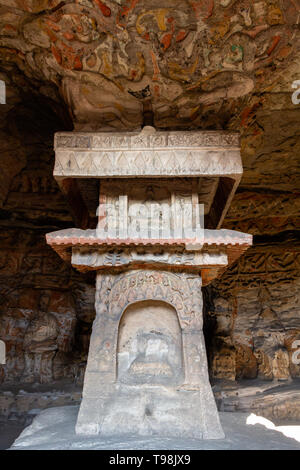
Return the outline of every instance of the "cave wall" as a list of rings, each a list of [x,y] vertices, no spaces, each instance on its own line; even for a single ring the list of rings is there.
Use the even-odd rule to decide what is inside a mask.
[[[224,223],[225,228],[246,231],[254,235],[254,245],[218,280],[204,290],[205,306],[205,329],[211,378],[228,380],[260,378],[269,381],[277,378],[286,380],[300,376],[300,367],[292,363],[293,341],[300,339],[299,304],[300,260],[298,231],[299,221],[299,199],[297,195],[297,157],[299,142],[294,123],[294,109],[283,94],[283,103],[289,107],[285,111],[285,120],[290,119],[290,126],[278,122],[277,127],[269,125],[267,117],[273,119],[274,110],[263,107],[256,112],[254,129],[240,126],[242,134],[242,152],[245,174]],[[40,114],[40,103],[33,107],[32,100],[23,101],[21,94],[18,101],[2,116],[1,137],[1,157],[7,168],[6,179],[8,190],[2,197],[1,220],[0,272],[1,280],[0,337],[7,345],[7,364],[0,367],[0,379],[2,383],[23,383],[26,349],[24,345],[26,333],[39,308],[40,297],[46,292],[50,297],[48,312],[55,316],[59,329],[53,361],[53,381],[66,378],[72,381],[82,381],[94,311],[94,275],[81,275],[65,263],[45,244],[45,233],[73,225],[68,208],[52,175],[54,162],[53,133],[56,129],[71,128],[70,124],[50,101],[43,101],[44,113]],[[40,371],[39,381],[46,380]]]
[[[57,0],[0,0],[0,80],[5,81],[7,90],[6,103],[0,107],[0,337],[7,345],[7,364],[0,366],[0,382],[11,384],[23,383],[26,351],[33,345],[30,337],[43,295],[48,294],[50,298],[47,308],[49,324],[41,325],[40,335],[51,337],[53,380],[82,381],[94,311],[94,279],[92,275],[81,275],[65,264],[45,243],[45,233],[73,226],[68,207],[52,176],[54,163],[53,138],[54,131],[105,129],[120,131],[139,128],[143,120],[144,97],[149,100],[155,127],[162,129],[214,129],[240,132],[244,175],[222,227],[254,234],[254,246],[218,280],[204,290],[205,306],[205,332],[212,380],[261,379],[266,380],[299,378],[299,367],[291,362],[292,342],[299,337],[299,262],[299,207],[300,104],[292,103],[292,83],[299,78],[299,29],[300,7],[298,0],[205,0],[165,1],[163,11],[158,0],[142,0],[131,2],[124,0],[80,0],[64,2]],[[49,381],[49,375],[41,373],[42,364],[36,364],[39,381]]]
[[[0,280],[0,338],[6,343],[6,364],[0,367],[0,384],[16,384],[24,380],[25,354],[30,347],[27,334],[39,310],[41,297],[48,295],[47,313],[54,316],[58,332],[55,340],[56,346],[52,360],[52,381],[67,378],[72,381],[82,381],[88,349],[90,330],[94,314],[94,276],[81,276],[61,260],[45,242],[45,234],[53,230],[69,227],[72,223],[68,208],[52,175],[54,161],[53,134],[58,128],[70,129],[70,124],[63,108],[58,112],[57,103],[45,98],[38,93],[23,79],[23,88],[9,85],[9,80],[6,76],[7,94],[10,104],[4,107],[4,112],[0,116],[0,148],[1,176],[7,185],[2,186],[0,205]],[[43,363],[37,366],[36,376],[40,382],[49,382],[49,377],[43,373]],[[48,323],[40,326],[39,335],[51,336],[51,331],[47,333]]]
[[[254,234],[254,244],[222,277],[207,289],[207,330],[213,339],[208,341],[211,372],[211,376],[218,379],[259,378],[266,380],[288,380],[299,376],[299,366],[291,359],[295,349],[294,341],[299,340],[300,330],[299,305],[300,258],[299,229],[300,225],[299,210],[300,206],[299,191],[299,107],[293,105],[289,93],[267,93],[245,122],[239,121],[242,138],[242,152],[244,175],[222,227],[247,232]]]
[[[293,363],[292,357],[295,352],[294,340],[300,340],[299,315],[299,241],[293,239],[291,234],[286,239],[257,243],[233,266],[225,273],[221,279],[208,289],[209,293],[207,305],[207,326],[210,336],[209,342],[211,374],[213,378],[230,380],[259,378],[263,380],[288,380],[299,376],[300,370],[299,366]]]

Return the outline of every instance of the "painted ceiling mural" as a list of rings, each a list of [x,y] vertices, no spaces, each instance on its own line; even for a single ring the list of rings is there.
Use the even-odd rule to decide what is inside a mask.
[[[134,129],[141,125],[143,118],[143,106],[145,102],[151,103],[155,125],[159,127],[202,127],[200,119],[212,112],[216,114],[221,106],[229,106],[233,113],[236,101],[244,96],[270,91],[299,49],[297,34],[300,15],[300,0],[292,0],[71,0],[0,0],[0,58],[13,62],[28,76],[57,85],[72,113],[77,129]]]

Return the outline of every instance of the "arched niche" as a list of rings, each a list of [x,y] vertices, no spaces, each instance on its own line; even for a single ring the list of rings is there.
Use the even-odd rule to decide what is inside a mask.
[[[140,384],[154,384],[173,385],[183,383],[183,361],[182,334],[176,310],[168,303],[156,300],[142,300],[129,305],[124,311],[119,324],[117,348],[117,381],[131,385]]]

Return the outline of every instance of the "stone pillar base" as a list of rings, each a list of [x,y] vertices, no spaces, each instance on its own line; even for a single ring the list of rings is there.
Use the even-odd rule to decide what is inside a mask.
[[[180,389],[176,390],[165,387],[145,386],[129,386],[116,384],[112,389],[108,397],[94,398],[85,398],[79,412],[76,428],[76,433],[82,435],[96,435],[107,436],[128,435],[207,439],[220,439],[224,437],[214,399],[209,383],[202,385],[201,390],[190,390]]]
[[[97,314],[93,327],[87,368],[84,381],[83,398],[76,426],[76,434],[105,436],[126,435],[177,437],[204,439],[220,439],[224,437],[208,377],[207,362],[202,326],[202,309],[201,276],[189,273],[175,273],[159,270],[133,270],[128,272],[117,274],[97,274],[96,308]]]

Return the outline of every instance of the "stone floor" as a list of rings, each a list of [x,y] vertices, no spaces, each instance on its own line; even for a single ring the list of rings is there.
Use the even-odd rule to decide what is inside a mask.
[[[275,429],[269,429],[265,426],[273,426],[270,421],[265,420],[263,424],[247,424],[247,419],[253,422],[258,421],[254,414],[221,412],[220,417],[226,437],[224,440],[206,441],[191,439],[178,439],[153,437],[149,438],[133,436],[123,436],[110,438],[92,437],[84,438],[76,435],[74,431],[78,410],[78,406],[70,406],[47,409],[43,411],[36,417],[31,425],[27,427],[15,442],[11,449],[16,450],[81,450],[85,449],[102,450],[140,450],[174,450],[178,449],[185,450],[232,450],[244,449],[257,450],[261,449],[268,450],[280,449],[285,450],[300,450],[300,423],[288,427],[286,421],[283,427],[279,426]],[[283,433],[294,433],[294,438],[286,437]],[[3,429],[0,436],[3,441]]]

